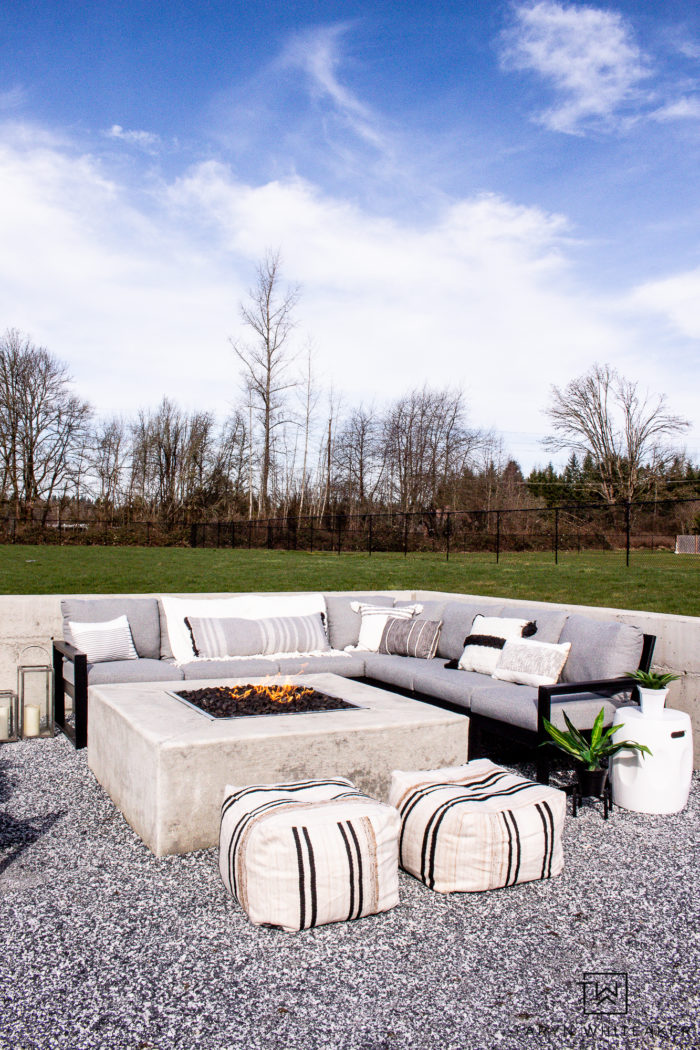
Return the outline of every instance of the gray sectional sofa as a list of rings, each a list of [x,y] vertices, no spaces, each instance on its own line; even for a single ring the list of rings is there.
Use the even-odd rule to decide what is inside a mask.
[[[552,606],[445,595],[419,603],[422,607],[417,617],[442,622],[436,654],[432,659],[351,650],[358,640],[362,617],[351,607],[353,602],[400,607],[411,604],[387,592],[322,595],[330,650],[313,654],[239,657],[228,659],[174,660],[163,601],[152,597],[71,598],[62,600],[64,639],[54,641],[56,721],[79,748],[87,744],[88,687],[96,684],[260,676],[272,674],[294,675],[304,672],[330,672],[359,679],[470,715],[470,757],[484,749],[490,733],[533,745],[545,739],[543,718],[563,727],[563,709],[580,729],[589,729],[602,704],[609,724],[618,706],[636,695],[634,681],[624,676],[633,668],[649,669],[655,639],[630,625],[594,619]],[[488,675],[445,666],[460,659],[475,615],[520,617],[536,623],[535,641],[572,643],[559,683],[539,687],[498,681]],[[70,623],[102,623],[123,615],[127,617],[138,658],[90,664],[73,642]],[[538,777],[548,779],[548,749],[539,751]],[[74,717],[66,718],[65,694],[72,696]],[[273,611],[275,596],[258,596],[268,600]]]

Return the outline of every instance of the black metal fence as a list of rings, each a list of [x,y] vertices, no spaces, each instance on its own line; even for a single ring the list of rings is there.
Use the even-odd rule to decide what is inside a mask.
[[[408,512],[384,511],[350,515],[339,511],[321,515],[290,516],[265,519],[187,522],[122,521],[95,516],[76,519],[50,515],[44,520],[20,521],[6,509],[0,520],[0,543],[23,543],[202,547],[240,549],[301,550],[310,552],[359,553],[399,552],[405,554],[431,552],[449,555],[458,552],[489,552],[498,560],[505,553],[518,551],[551,552],[555,562],[566,552],[622,551],[628,564],[632,552],[675,551],[677,536],[697,533],[700,520],[700,498],[607,505],[589,504],[543,508]]]

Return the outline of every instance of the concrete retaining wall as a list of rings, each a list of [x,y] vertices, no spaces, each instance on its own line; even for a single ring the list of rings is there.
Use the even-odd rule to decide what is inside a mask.
[[[654,669],[682,674],[682,679],[670,686],[668,706],[688,712],[691,717],[694,739],[694,767],[700,769],[700,618],[638,611],[548,603],[532,603],[586,614],[597,619],[613,619],[638,626],[645,632],[658,636],[654,657]],[[51,637],[62,637],[60,595],[0,595],[0,689],[16,688],[17,666],[21,650],[29,644],[41,644],[50,652]],[[478,598],[480,596],[452,594],[430,591],[381,591],[405,599],[447,598],[453,600]],[[190,594],[189,597],[223,597],[227,594]],[[522,605],[523,599],[501,599],[507,604]]]

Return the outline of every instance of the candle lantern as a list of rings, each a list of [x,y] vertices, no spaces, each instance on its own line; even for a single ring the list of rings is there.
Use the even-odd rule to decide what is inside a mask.
[[[26,738],[36,737],[47,738],[54,736],[54,694],[53,687],[54,671],[47,652],[42,646],[32,645],[22,650],[18,670],[18,700],[21,735]],[[23,659],[30,650],[43,654],[45,661],[33,663]]]
[[[20,734],[18,697],[16,692],[11,690],[0,690],[0,743],[18,741]]]

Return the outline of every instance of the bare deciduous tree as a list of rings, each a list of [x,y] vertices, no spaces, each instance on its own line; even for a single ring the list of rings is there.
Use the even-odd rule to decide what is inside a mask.
[[[638,384],[623,377],[612,366],[596,364],[585,374],[572,380],[563,390],[552,386],[550,404],[546,412],[556,433],[545,439],[544,445],[552,451],[567,450],[592,457],[599,479],[599,492],[603,499],[611,504],[620,500],[630,501],[642,495],[662,466],[671,461],[678,452],[666,446],[668,441],[689,427],[688,421],[667,411],[665,394],[654,398],[640,392]]]
[[[240,311],[243,322],[254,334],[254,341],[250,343],[240,340],[230,339],[234,352],[244,367],[244,383],[260,426],[260,467],[258,501],[258,516],[266,516],[269,510],[269,488],[272,466],[273,432],[284,422],[283,413],[286,392],[298,384],[288,371],[295,357],[290,351],[289,338],[294,326],[293,312],[299,298],[299,288],[281,288],[280,252],[268,252],[257,268],[257,281],[249,293],[249,303],[241,304]]]
[[[0,460],[2,464],[3,495],[14,503],[16,516],[31,520],[34,506],[40,501],[43,505],[42,520],[46,519],[51,498],[74,472],[81,469],[87,428],[91,414],[91,406],[71,392],[68,368],[43,347],[39,347],[16,329],[9,329],[0,339]]]

